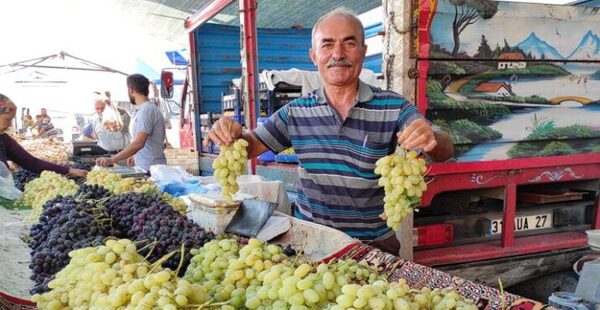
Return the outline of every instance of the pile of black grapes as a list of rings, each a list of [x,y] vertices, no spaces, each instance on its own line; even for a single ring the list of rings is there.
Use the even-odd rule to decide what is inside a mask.
[[[107,189],[103,187],[96,184],[92,185],[87,185],[89,184],[82,183],[74,196],[80,199],[98,200],[104,198],[111,196],[111,192]]]
[[[151,252],[149,259],[152,263],[170,252],[181,251],[181,244],[185,245],[183,264],[180,270],[185,271],[191,258],[190,249],[202,247],[207,242],[214,239],[214,235],[199,226],[176,211],[157,195],[147,195],[139,193],[126,193],[110,198],[105,204],[109,213],[115,220],[116,227],[121,230],[122,235],[134,241],[143,241],[141,247],[146,246],[139,254],[146,255]],[[175,270],[179,265],[181,256],[178,252],[165,262],[163,266]]]
[[[111,219],[103,209],[83,200],[77,200],[73,197],[58,196],[44,204],[42,213],[39,219],[39,223],[33,225],[30,230],[30,244],[32,261],[29,267],[32,271],[31,279],[36,283],[30,294],[42,293],[48,290],[48,282],[53,279],[54,275],[68,264],[70,259],[68,253],[73,250],[89,246],[96,246],[101,244],[106,237],[119,233],[111,228]]]
[[[38,174],[22,168],[13,173],[13,178],[15,185],[19,190],[24,191],[25,184],[34,179],[39,177],[40,175]]]

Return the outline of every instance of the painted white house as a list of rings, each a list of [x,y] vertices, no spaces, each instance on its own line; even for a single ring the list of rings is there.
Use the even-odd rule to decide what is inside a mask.
[[[482,94],[492,96],[501,97],[512,96],[512,91],[510,85],[502,82],[484,82],[476,87],[474,91]]]

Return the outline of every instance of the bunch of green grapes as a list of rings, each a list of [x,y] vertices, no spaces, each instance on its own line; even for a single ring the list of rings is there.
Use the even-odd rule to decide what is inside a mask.
[[[389,283],[385,281],[377,281],[372,284],[361,285],[357,284],[347,284],[342,287],[342,294],[337,296],[335,304],[328,307],[331,310],[356,309],[378,309],[423,310],[427,309],[440,310],[473,310],[478,309],[471,300],[464,299],[454,291],[450,289],[436,289],[432,290],[425,287],[420,290],[410,289],[405,280],[401,279],[399,282]]]
[[[214,175],[221,185],[223,195],[229,203],[232,202],[232,196],[239,190],[239,186],[236,180],[238,176],[242,175],[248,160],[247,156],[248,156],[246,148],[248,146],[248,142],[243,139],[238,139],[230,145],[222,145],[220,148],[220,154],[214,161],[212,166],[214,170]]]
[[[184,201],[180,198],[174,197],[167,193],[162,193],[161,198],[170,205],[175,210],[179,212],[180,214],[185,215],[187,210],[187,207]]]
[[[91,185],[98,185],[103,187],[114,193],[114,189],[116,185],[122,180],[122,177],[118,174],[110,171],[106,169],[101,168],[99,169],[95,169],[88,173],[86,177],[86,184]]]
[[[221,283],[230,264],[239,258],[240,245],[236,240],[230,239],[224,239],[220,240],[211,240],[199,249],[192,249],[190,252],[193,256],[183,278],[193,283],[198,283],[202,285],[207,289],[209,294],[212,296],[216,293],[218,284]]]
[[[388,226],[397,232],[400,222],[413,210],[414,206],[419,204],[423,193],[427,187],[424,179],[424,175],[427,169],[424,160],[418,157],[415,151],[406,151],[398,147],[395,153],[381,158],[376,163],[375,173],[381,175],[379,181],[379,185],[384,187],[385,192],[384,203],[384,213]]]
[[[119,194],[128,192],[145,193],[157,193],[159,192],[158,188],[154,182],[148,179],[132,178],[134,177],[126,177],[128,178],[123,178],[118,182],[114,184],[112,191],[115,194]]]
[[[27,216],[27,220],[37,221],[43,209],[43,205],[48,201],[58,196],[58,195],[67,196],[74,195],[80,187],[72,180],[70,180],[63,176],[51,171],[43,171],[39,177],[27,183],[24,189],[23,195],[21,199],[20,204],[27,207],[31,207],[33,212]]]
[[[161,269],[159,261],[155,265],[151,265],[137,253],[137,247],[129,240],[121,240],[108,240],[105,246],[83,248],[69,253],[71,260],[69,264],[56,275],[55,279],[48,283],[50,291],[32,296],[32,300],[37,303],[39,309],[150,309],[156,308],[165,309],[173,309],[206,302],[206,291],[202,286],[191,283],[184,279],[178,279],[175,272],[168,269]]]

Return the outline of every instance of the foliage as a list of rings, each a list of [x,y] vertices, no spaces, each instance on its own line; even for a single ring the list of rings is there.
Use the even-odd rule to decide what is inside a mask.
[[[452,112],[452,117],[457,118],[467,118],[477,122],[488,122],[494,118],[508,114],[510,114],[510,110],[506,107],[502,105],[489,104],[477,102],[465,101],[457,101],[444,94],[440,82],[431,80],[427,84],[427,93],[429,101],[429,106],[435,110],[448,111]],[[450,114],[448,117],[442,117],[446,119],[450,118]],[[442,113],[434,111],[431,113]]]
[[[455,12],[454,20],[452,24],[453,36],[455,44],[453,48],[452,55],[456,57],[460,50],[460,34],[464,31],[466,27],[475,23],[480,19],[487,19],[491,18],[496,14],[498,7],[498,2],[487,0],[449,0],[455,7]]]
[[[433,123],[448,133],[455,146],[456,155],[458,155],[466,152],[475,144],[486,141],[495,140],[502,137],[501,133],[490,128],[476,123],[466,119],[461,119],[449,122],[445,120],[435,119]]]
[[[477,52],[474,56],[474,58],[487,59],[491,59],[492,57],[492,51],[485,37],[486,36],[482,34],[481,38],[481,42]]]
[[[600,131],[595,131],[586,126],[577,124],[565,127],[554,127],[554,122],[535,118],[532,121],[532,133],[528,135],[525,139],[514,146],[506,153],[512,158],[523,157],[561,155],[594,152],[600,151],[600,143],[597,142],[600,135]]]
[[[575,154],[576,152],[570,145],[564,142],[557,141],[553,141],[548,144],[540,151],[539,155],[542,156],[567,155],[570,154]]]
[[[501,101],[519,103],[528,103],[547,104],[551,104],[551,102],[545,98],[534,95],[529,97],[513,96],[503,96],[503,97],[487,95],[476,94],[469,96],[469,98],[480,99],[492,101]]]

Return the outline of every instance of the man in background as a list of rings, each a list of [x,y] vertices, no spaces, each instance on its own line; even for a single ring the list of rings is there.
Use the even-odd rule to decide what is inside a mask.
[[[138,108],[133,120],[132,132],[134,140],[123,150],[110,158],[104,157],[98,158],[96,162],[98,166],[110,166],[121,160],[128,159],[129,163],[148,171],[152,165],[161,164],[166,164],[166,157],[164,153],[164,142],[166,134],[165,130],[164,119],[159,108],[149,100],[149,88],[150,82],[146,77],[140,74],[134,74],[127,77],[127,85],[129,94],[130,102]],[[129,160],[133,156],[133,163]]]

